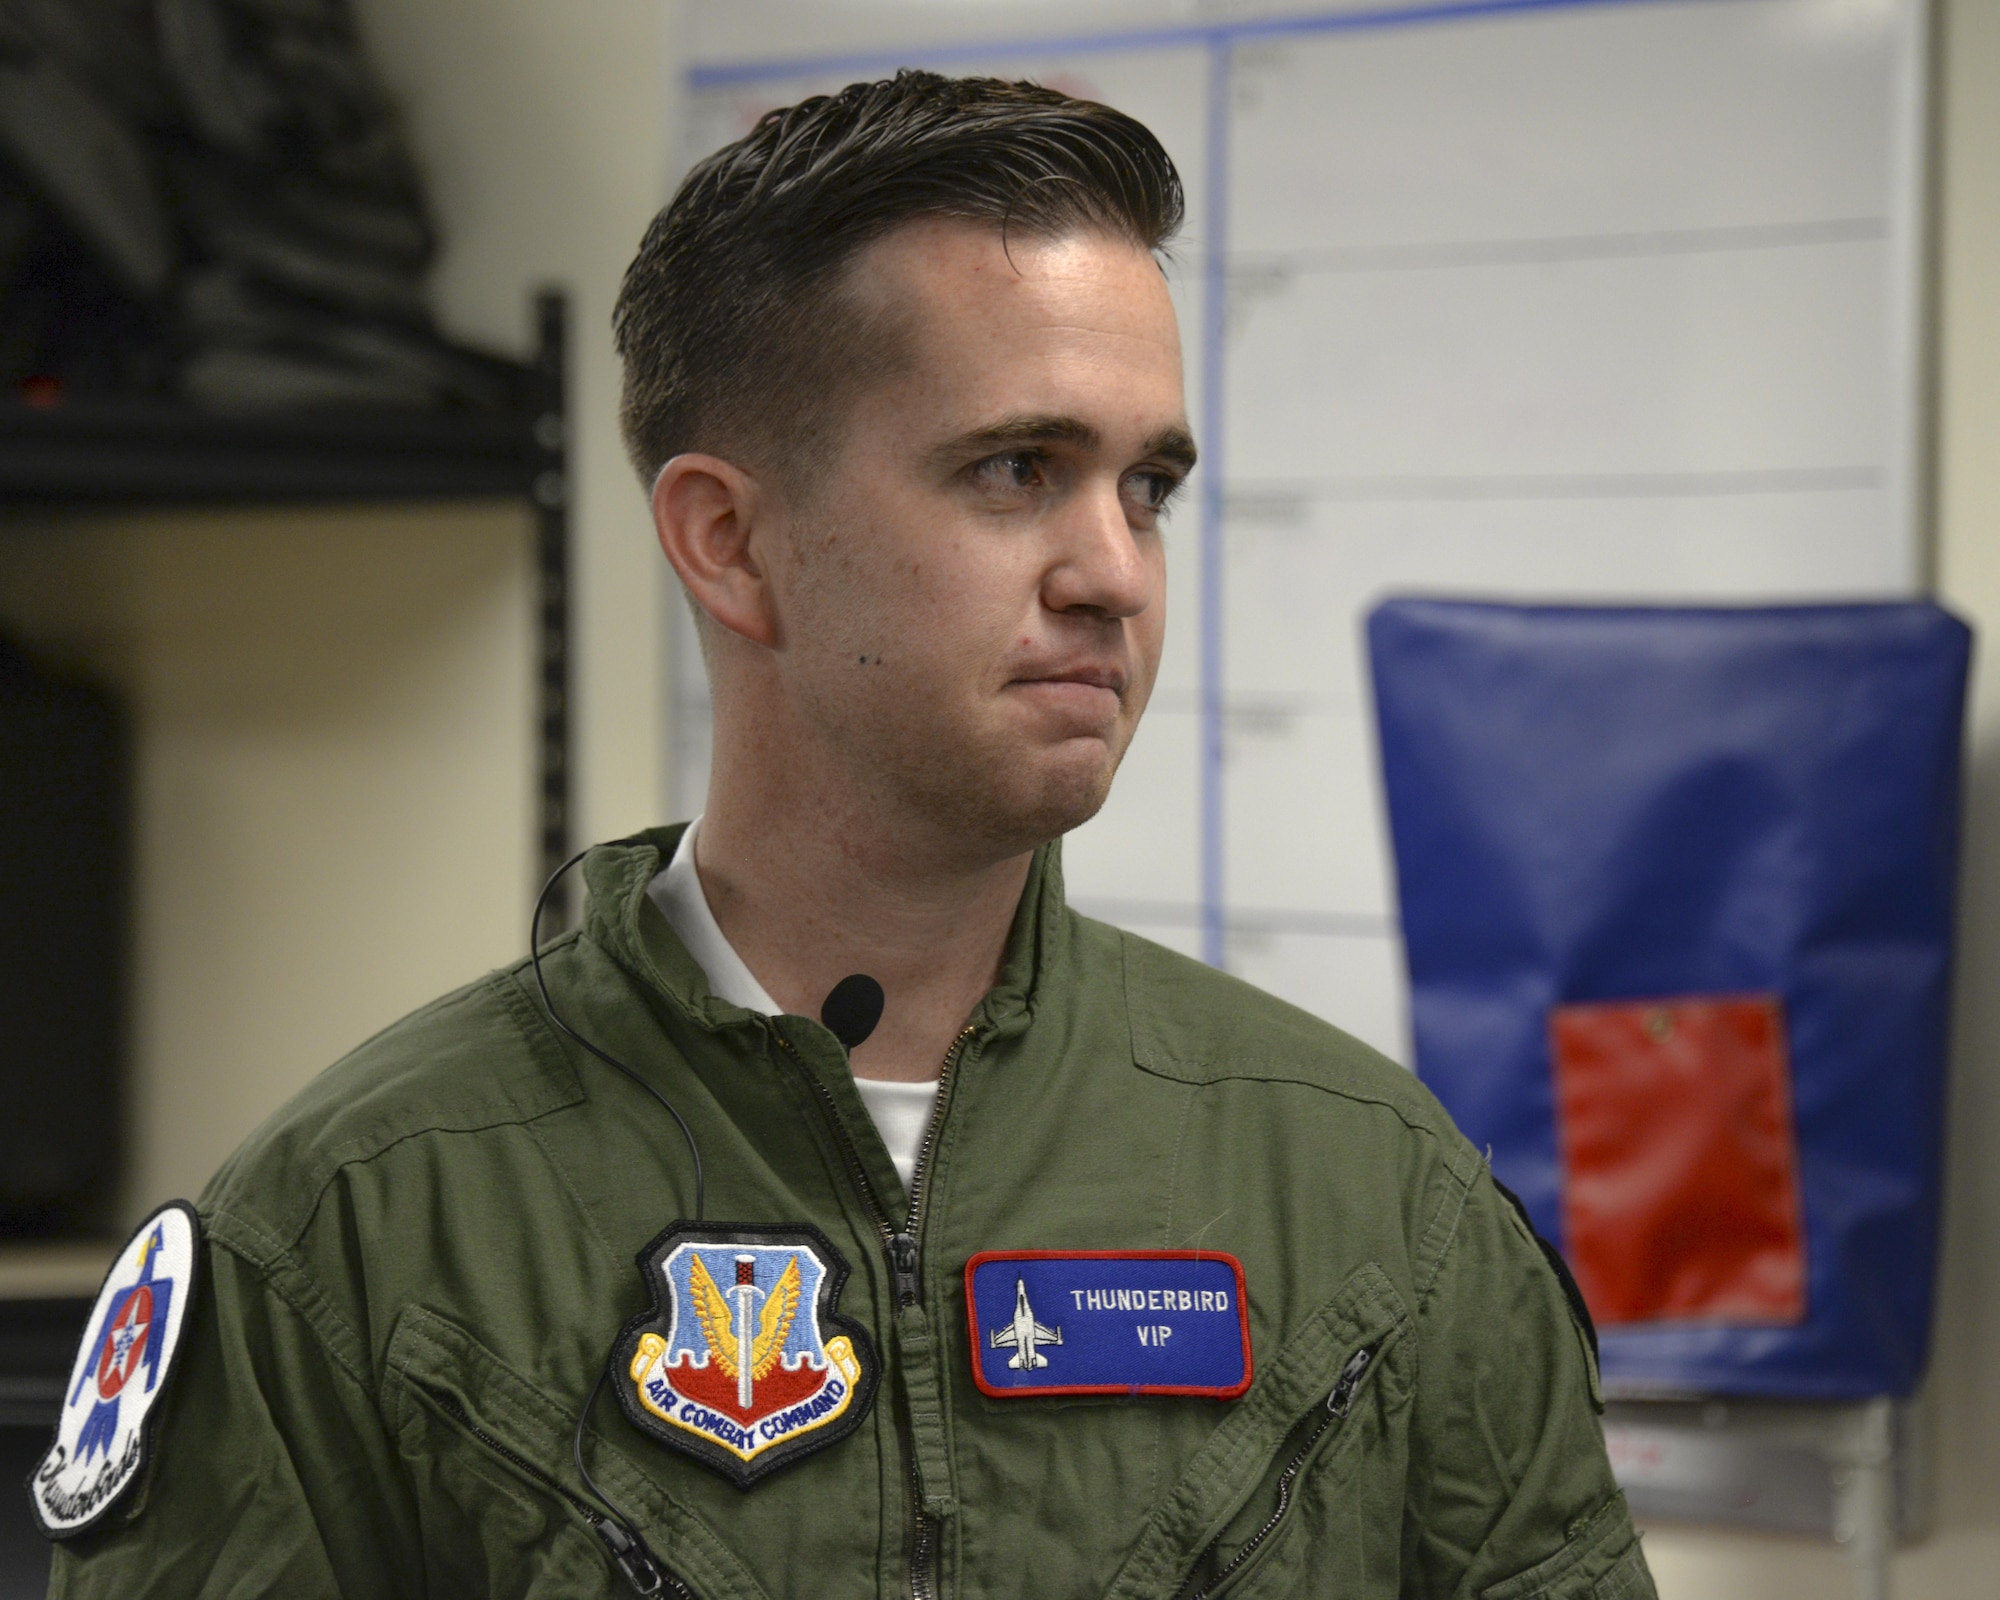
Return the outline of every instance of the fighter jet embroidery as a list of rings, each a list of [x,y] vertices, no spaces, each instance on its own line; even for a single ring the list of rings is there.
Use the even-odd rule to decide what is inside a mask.
[[[1015,1354],[1006,1362],[1009,1369],[1026,1370],[1045,1368],[1049,1365],[1046,1357],[1038,1353],[1037,1345],[1062,1345],[1063,1339],[1060,1327],[1051,1328],[1036,1321],[1028,1296],[1024,1278],[1017,1278],[1017,1292],[1013,1317],[1009,1324],[989,1332],[990,1347],[995,1348],[1014,1348]]]

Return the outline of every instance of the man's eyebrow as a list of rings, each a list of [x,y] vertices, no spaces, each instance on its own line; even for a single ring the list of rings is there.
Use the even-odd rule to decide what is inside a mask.
[[[1085,450],[1098,449],[1103,441],[1098,429],[1076,417],[1057,415],[1025,415],[1009,418],[959,436],[938,447],[932,454],[941,461],[994,453],[1036,444],[1062,444]],[[1197,456],[1195,443],[1185,428],[1173,425],[1148,438],[1140,453],[1145,457],[1160,457],[1191,471]]]
[[[987,454],[1034,444],[1064,444],[1091,451],[1101,443],[1101,436],[1094,427],[1074,417],[1055,415],[1021,415],[1008,418],[949,440],[932,452],[940,459]]]
[[[1194,440],[1186,429],[1178,426],[1171,426],[1150,437],[1141,452],[1143,456],[1163,458],[1179,466],[1185,471],[1191,471],[1196,463],[1198,453]]]

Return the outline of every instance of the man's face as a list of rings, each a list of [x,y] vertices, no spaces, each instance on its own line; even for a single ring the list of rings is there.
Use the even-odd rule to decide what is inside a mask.
[[[1176,319],[1159,267],[1144,249],[1094,232],[1048,241],[960,223],[920,223],[900,229],[861,254],[849,283],[860,304],[904,322],[903,370],[853,401],[840,454],[796,499],[772,574],[780,634],[775,660],[792,701],[871,801],[923,816],[979,854],[1015,854],[1079,825],[1099,809],[1150,695],[1162,647],[1165,604],[1161,511],[1192,465]]]

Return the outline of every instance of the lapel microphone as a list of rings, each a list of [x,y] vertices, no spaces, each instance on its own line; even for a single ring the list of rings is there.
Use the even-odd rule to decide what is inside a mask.
[[[885,1007],[885,994],[879,982],[868,975],[856,973],[840,980],[828,994],[820,1009],[820,1020],[850,1052],[859,1047],[876,1029]]]

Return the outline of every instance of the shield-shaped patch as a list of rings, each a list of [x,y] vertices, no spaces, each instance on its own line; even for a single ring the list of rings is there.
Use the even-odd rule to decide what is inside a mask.
[[[633,1425],[745,1487],[778,1468],[839,1441],[860,1425],[872,1402],[879,1375],[877,1357],[864,1329],[835,1313],[848,1265],[821,1232],[803,1225],[734,1224],[703,1226],[676,1222],[641,1251],[637,1261],[655,1300],[654,1309],[626,1326],[613,1349],[610,1374],[622,1408]]]

